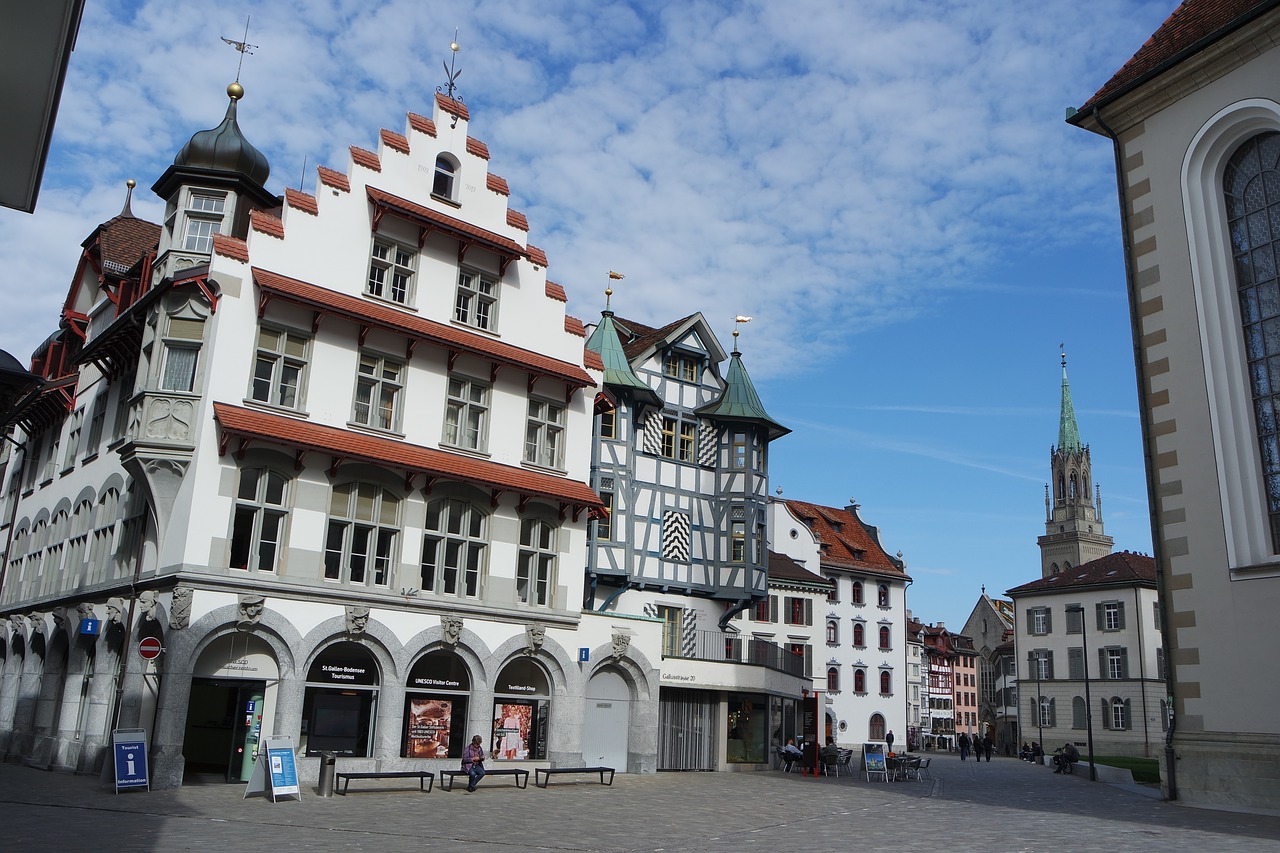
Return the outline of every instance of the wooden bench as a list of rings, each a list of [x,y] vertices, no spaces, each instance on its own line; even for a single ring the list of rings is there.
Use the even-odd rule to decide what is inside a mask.
[[[337,793],[345,796],[351,780],[356,779],[405,779],[418,778],[420,785],[420,790],[424,792],[431,792],[434,781],[434,773],[427,771],[389,771],[385,772],[339,772],[335,774],[336,783],[335,788]]]
[[[517,768],[498,768],[496,769],[486,769],[485,778],[496,776],[511,776],[518,788],[527,788],[529,771]],[[442,786],[442,791],[451,791],[454,778],[459,776],[468,777],[467,771],[460,770],[444,770],[440,771]]]
[[[575,767],[573,768],[536,768],[535,773],[535,787],[546,788],[552,774],[574,774],[595,773],[599,774],[601,784],[612,785],[615,771],[612,767]],[[608,773],[608,781],[605,780],[605,773]]]

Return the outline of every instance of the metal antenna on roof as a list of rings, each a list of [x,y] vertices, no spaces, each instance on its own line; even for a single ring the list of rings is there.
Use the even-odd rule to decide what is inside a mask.
[[[620,281],[626,278],[624,274],[610,270],[608,276],[611,281]],[[611,297],[613,293],[612,285],[606,287],[605,293],[606,297],[606,311],[610,310]]]
[[[302,168],[302,173],[301,173],[299,186],[298,188],[300,192],[304,191],[304,187],[306,174],[307,159],[307,155],[304,155],[304,162]]]
[[[250,16],[247,14],[244,41],[238,41],[225,37],[221,37],[222,41],[232,46],[241,54],[237,69],[235,82],[239,83],[240,76],[244,55],[248,54],[252,55],[254,49],[257,49],[259,46],[247,43],[247,35],[249,28]]]

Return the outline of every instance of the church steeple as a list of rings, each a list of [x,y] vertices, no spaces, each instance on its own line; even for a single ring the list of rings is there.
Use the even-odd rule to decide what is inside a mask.
[[[1046,504],[1045,535],[1038,538],[1042,556],[1042,576],[1046,577],[1111,553],[1114,540],[1105,534],[1101,511],[1100,489],[1092,484],[1090,447],[1081,441],[1066,371],[1066,357],[1064,351],[1061,355],[1062,378],[1058,444],[1050,452],[1051,481],[1046,487]]]

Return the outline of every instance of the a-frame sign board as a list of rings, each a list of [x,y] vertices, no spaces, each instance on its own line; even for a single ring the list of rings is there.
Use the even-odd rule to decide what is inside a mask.
[[[292,737],[266,737],[264,745],[260,750],[242,799],[254,794],[269,794],[273,802],[277,802],[283,796],[293,796],[300,800],[301,796],[298,780]]]

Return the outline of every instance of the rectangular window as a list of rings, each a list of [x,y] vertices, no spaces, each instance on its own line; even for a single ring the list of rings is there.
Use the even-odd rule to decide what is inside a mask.
[[[753,609],[753,620],[758,622],[767,623],[776,623],[778,620],[778,599],[776,595],[769,595],[764,599],[756,602]]]
[[[1158,600],[1153,602],[1153,626],[1156,631],[1162,630],[1161,623],[1161,612],[1160,603]]]
[[[1051,619],[1049,607],[1038,607],[1028,610],[1028,633],[1035,635],[1044,635],[1051,632]]]
[[[556,529],[545,520],[534,518],[525,518],[521,523],[520,549],[516,581],[517,600],[524,604],[547,606],[550,601],[550,592],[554,579],[556,560]]]
[[[164,342],[164,353],[160,384],[161,390],[186,392],[194,391],[201,343],[203,339],[204,323],[203,319],[181,318],[169,318],[167,333]]]
[[[1102,602],[1098,605],[1100,620],[1099,629],[1106,631],[1116,631],[1124,629],[1123,602]]]
[[[192,192],[186,212],[187,227],[183,244],[184,250],[208,254],[212,252],[212,236],[219,233],[225,205],[225,197]]]
[[[549,468],[560,468],[563,464],[563,434],[565,426],[565,406],[545,400],[529,399],[524,462]]]
[[[383,239],[374,239],[366,290],[367,294],[401,304],[408,304],[412,297],[417,253],[397,243]]]
[[[731,466],[736,469],[744,469],[748,467],[748,445],[746,432],[733,432],[731,439]]]
[[[303,379],[307,363],[308,338],[297,333],[261,327],[258,334],[257,353],[251,391],[251,398],[260,402],[291,409],[301,408]]]
[[[1166,678],[1165,671],[1165,657],[1163,648],[1157,648],[1156,650],[1157,678],[1162,680]]]
[[[668,458],[675,458],[675,438],[677,421],[673,418],[663,416],[662,421],[661,446],[661,455]]]
[[[85,415],[84,407],[80,407],[73,413],[64,455],[62,466],[65,471],[73,467],[78,454],[82,427]]]
[[[1104,677],[1112,680],[1127,679],[1127,650],[1122,647],[1110,647],[1103,650]]]
[[[355,423],[381,430],[394,430],[398,427],[399,402],[402,389],[403,364],[391,359],[371,354],[360,354],[352,421]]]
[[[1084,671],[1084,652],[1083,648],[1068,648],[1069,674],[1070,680],[1083,680],[1085,676]]]
[[[596,520],[596,539],[599,541],[608,541],[612,539],[612,529],[613,521],[612,517],[614,508],[614,494],[609,492],[599,493],[603,504],[604,516]]]
[[[473,450],[485,450],[487,443],[487,430],[490,387],[484,383],[463,377],[449,377],[448,394],[444,432],[444,443]]]
[[[88,459],[96,455],[102,438],[105,422],[107,403],[107,393],[105,389],[98,393],[91,405],[91,409],[88,434],[85,443],[84,458]],[[122,397],[126,397],[123,386],[120,393]]]
[[[802,659],[803,663],[803,672],[806,677],[812,677],[812,647],[802,642],[792,642],[787,644],[787,650],[792,654]]]
[[[1079,634],[1083,632],[1084,616],[1083,610],[1076,610],[1072,609],[1075,605],[1068,605],[1065,611],[1066,621],[1066,634]]]
[[[663,621],[663,657],[680,657],[680,642],[683,624],[683,611],[679,608],[659,605],[657,609],[657,614]]]
[[[666,356],[664,362],[664,374],[668,377],[687,382],[696,382],[698,378],[698,372],[699,360],[692,355],[670,352]]]
[[[608,409],[600,413],[599,418],[599,437],[610,439],[616,438],[617,420],[617,416],[616,409]]]
[[[696,427],[693,423],[681,422],[679,432],[678,454],[677,459],[682,462],[693,462],[695,458],[696,440]]]
[[[488,274],[467,270],[460,270],[456,294],[454,319],[458,322],[482,330],[495,331],[498,297],[498,281]]]
[[[784,601],[786,616],[786,624],[797,625],[812,625],[812,599],[797,597],[786,597]]]
[[[742,563],[746,561],[746,524],[742,521],[733,521],[731,524],[731,548],[730,561],[736,563]]]

